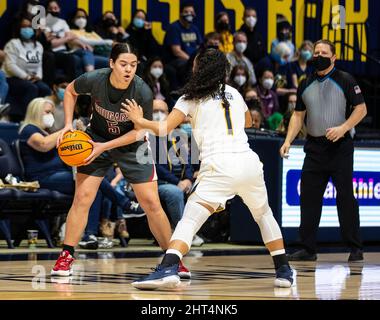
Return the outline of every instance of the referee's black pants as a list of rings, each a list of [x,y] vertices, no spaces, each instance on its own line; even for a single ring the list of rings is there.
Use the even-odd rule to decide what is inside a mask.
[[[352,183],[353,173],[353,154],[354,148],[352,139],[348,135],[334,143],[329,141],[324,137],[316,138],[308,136],[304,149],[306,155],[303,166],[301,176],[301,193],[300,197],[301,211],[301,221],[299,231],[302,246],[311,253],[316,253],[316,238],[322,210],[323,196],[330,176],[337,190],[336,201],[339,221],[342,238],[346,245],[351,249],[362,249],[362,245],[359,232],[360,225],[359,214],[359,207],[353,193],[353,187]]]

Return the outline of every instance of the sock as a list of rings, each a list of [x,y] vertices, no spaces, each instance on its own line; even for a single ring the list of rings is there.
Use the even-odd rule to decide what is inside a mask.
[[[70,255],[74,257],[75,248],[72,246],[67,245],[63,244],[63,248],[62,251],[63,251],[67,250],[70,254]]]
[[[286,265],[289,266],[288,259],[285,253],[285,251],[283,248],[282,250],[278,250],[270,252],[271,255],[274,263],[275,267],[276,270],[282,266],[282,265]]]
[[[182,258],[182,254],[177,250],[172,249],[168,249],[161,263],[161,265],[165,267],[170,266],[176,264],[178,264]]]

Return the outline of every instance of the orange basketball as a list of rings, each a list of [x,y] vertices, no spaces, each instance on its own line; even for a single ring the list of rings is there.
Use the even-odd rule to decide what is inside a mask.
[[[60,157],[63,162],[70,166],[79,166],[83,165],[83,161],[90,155],[93,149],[93,145],[87,140],[91,140],[91,137],[87,134],[85,132],[77,130],[73,132],[67,132],[64,136],[58,148],[58,153]]]

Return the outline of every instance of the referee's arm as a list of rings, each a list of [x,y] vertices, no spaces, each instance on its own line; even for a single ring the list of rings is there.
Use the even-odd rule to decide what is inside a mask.
[[[295,110],[292,115],[290,121],[285,141],[281,148],[280,149],[280,154],[282,158],[287,157],[290,147],[291,144],[298,134],[302,128],[304,121],[306,110],[301,111],[297,111]]]
[[[328,128],[326,134],[326,138],[330,140],[331,141],[335,142],[341,138],[350,130],[354,127],[366,116],[367,112],[366,103],[362,103],[354,107],[353,106],[353,111],[348,119],[341,125],[337,127],[332,128]]]

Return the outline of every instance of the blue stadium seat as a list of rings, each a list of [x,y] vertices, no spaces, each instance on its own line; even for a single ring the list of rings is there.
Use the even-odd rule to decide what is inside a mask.
[[[49,228],[49,223],[46,214],[50,204],[60,199],[67,201],[67,197],[58,192],[45,189],[39,189],[35,192],[22,191],[15,188],[5,189],[0,190],[0,215],[6,213],[8,216],[14,214],[33,214],[34,222],[38,227],[44,236],[49,247],[54,247]],[[22,160],[20,156],[19,147],[19,141],[15,140],[12,144],[12,150],[5,140],[0,139],[0,178],[4,178],[9,173],[22,180],[24,176]],[[11,231],[9,219],[0,220],[0,229],[4,235],[9,248],[13,247],[11,240]],[[48,213],[55,213],[54,209]]]

